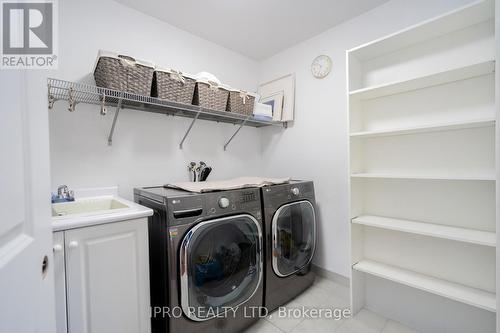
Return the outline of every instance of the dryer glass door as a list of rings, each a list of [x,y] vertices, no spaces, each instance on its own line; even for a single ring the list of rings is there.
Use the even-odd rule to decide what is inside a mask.
[[[250,215],[239,215],[202,222],[196,225],[186,234],[181,245],[180,254],[181,304],[186,316],[193,320],[200,321],[210,319],[244,303],[251,298],[259,286],[262,278],[263,263],[262,248],[262,233],[260,223]]]
[[[300,271],[307,266],[311,261],[314,253],[316,236],[315,219],[315,214],[313,205],[308,201],[305,200],[284,205],[279,208],[274,215],[272,223],[273,243],[273,248],[272,263],[274,272],[281,277],[285,277]]]

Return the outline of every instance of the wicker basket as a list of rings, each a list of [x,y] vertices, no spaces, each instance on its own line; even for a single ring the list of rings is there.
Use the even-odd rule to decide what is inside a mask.
[[[97,86],[146,96],[150,96],[154,70],[154,65],[147,62],[136,60],[134,58],[105,51],[99,51],[98,56],[94,70],[94,78]]]
[[[249,94],[248,92],[239,90],[231,90],[229,93],[228,105],[227,106],[227,111],[244,115],[249,116],[253,115],[254,108],[255,102],[255,95]]]
[[[172,70],[156,69],[154,73],[152,91],[152,96],[171,101],[181,103],[188,104],[192,103],[196,84],[196,80],[192,76],[176,71]]]
[[[221,86],[215,82],[209,81],[207,82],[197,81],[194,95],[193,104],[196,105],[202,106],[202,107],[218,111],[226,111],[226,108],[229,94],[229,90],[225,87]]]

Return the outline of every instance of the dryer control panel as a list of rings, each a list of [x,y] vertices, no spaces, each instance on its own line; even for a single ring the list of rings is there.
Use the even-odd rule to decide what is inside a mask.
[[[272,207],[278,207],[283,204],[290,202],[297,201],[305,199],[305,200],[314,201],[314,186],[313,182],[309,181],[293,181],[288,184],[269,186],[263,188],[264,205],[265,209]]]

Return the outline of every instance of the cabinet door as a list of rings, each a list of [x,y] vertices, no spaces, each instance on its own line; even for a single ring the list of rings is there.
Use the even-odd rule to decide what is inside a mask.
[[[127,333],[150,332],[149,272],[148,251],[147,219],[133,220],[71,230],[65,232],[66,256],[67,297],[68,325],[70,333],[107,333],[114,332]]]
[[[67,333],[67,325],[66,302],[66,291],[65,270],[64,239],[64,231],[53,233],[54,274],[56,315],[56,333]]]

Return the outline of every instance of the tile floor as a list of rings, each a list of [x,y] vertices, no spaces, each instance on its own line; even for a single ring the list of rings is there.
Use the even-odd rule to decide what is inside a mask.
[[[277,310],[261,320],[245,331],[244,333],[307,333],[311,332],[316,333],[417,333],[397,322],[387,319],[367,310],[362,310],[354,318],[342,319],[338,320],[325,318],[322,319],[300,318],[278,316]],[[348,308],[349,304],[349,288],[329,280],[317,277],[315,283],[310,288],[286,305],[286,309],[303,308],[337,308],[341,309]]]

